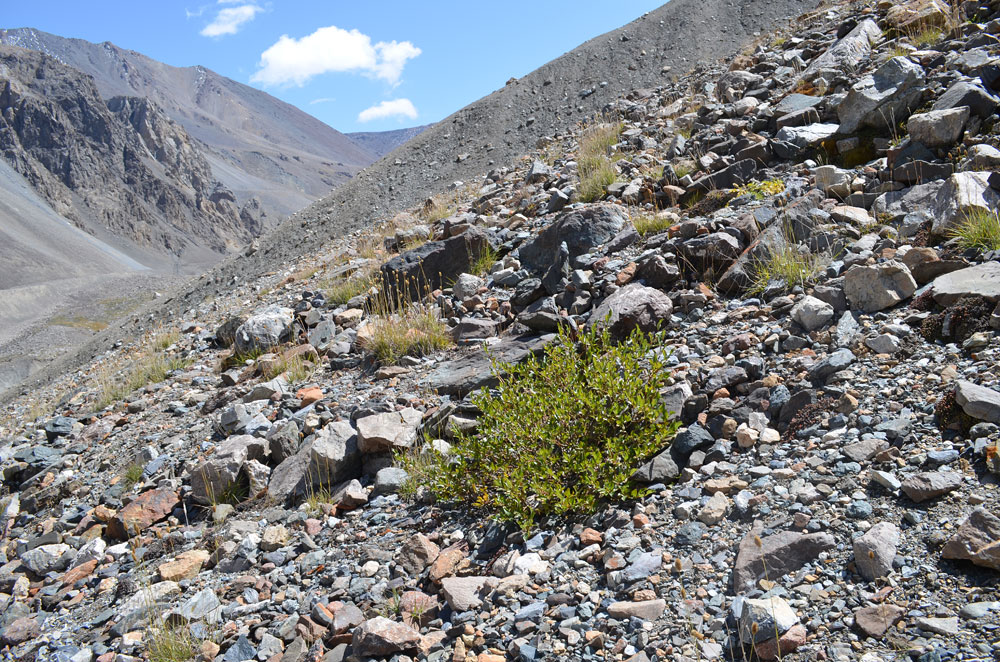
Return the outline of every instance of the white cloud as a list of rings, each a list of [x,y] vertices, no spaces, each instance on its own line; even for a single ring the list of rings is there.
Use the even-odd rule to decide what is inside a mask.
[[[391,85],[397,85],[407,60],[418,56],[422,51],[410,42],[378,42],[373,45],[370,37],[355,29],[346,30],[333,26],[319,28],[311,34],[298,39],[284,35],[274,44],[262,53],[257,72],[252,75],[250,81],[266,85],[293,85],[302,86],[315,76],[332,72],[359,73],[385,80]]]
[[[405,117],[411,119],[416,119],[418,114],[416,108],[409,99],[403,98],[384,101],[379,104],[363,110],[358,116],[358,121],[363,123],[379,119],[385,119],[391,117]]]
[[[226,7],[220,10],[213,21],[203,28],[200,34],[207,37],[216,37],[224,35],[235,34],[246,23],[252,20],[263,8],[255,4],[243,4],[238,6]],[[233,0],[220,0],[220,4],[232,4]]]
[[[333,102],[337,99],[330,97],[320,97],[322,98],[317,98],[310,101],[309,104],[312,105]]]

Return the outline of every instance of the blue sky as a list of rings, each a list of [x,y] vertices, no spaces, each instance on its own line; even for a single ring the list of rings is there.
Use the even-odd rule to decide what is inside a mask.
[[[664,0],[545,0],[455,1],[223,0],[180,2],[173,0],[104,0],[43,2],[5,2],[0,12],[0,28],[33,27],[47,32],[96,42],[109,41],[175,66],[203,65],[233,79],[264,90],[299,107],[341,131],[378,131],[434,122],[504,85],[511,76],[519,77],[593,37],[624,24],[661,5]]]

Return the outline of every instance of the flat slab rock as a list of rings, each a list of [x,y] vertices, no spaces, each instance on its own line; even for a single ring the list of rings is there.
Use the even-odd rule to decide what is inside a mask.
[[[497,382],[492,370],[491,358],[504,363],[516,363],[542,351],[544,347],[556,338],[555,333],[538,336],[527,336],[505,339],[489,346],[488,350],[478,347],[471,353],[456,360],[447,362],[430,373],[425,380],[426,385],[443,395],[462,397],[481,388],[495,385]]]
[[[929,471],[916,474],[904,480],[902,484],[902,491],[913,501],[918,503],[947,494],[959,487],[962,482],[961,474],[954,472]]]
[[[960,526],[954,535],[946,544],[942,553],[943,558],[970,561],[976,565],[1000,571],[1000,518],[981,507],[973,511]]]
[[[758,524],[740,544],[733,574],[733,588],[738,593],[747,592],[753,589],[758,581],[765,578],[775,580],[785,574],[799,569],[816,559],[820,553],[834,548],[837,542],[830,533],[818,533],[806,534],[790,531],[784,531],[770,536],[760,537],[761,528]],[[758,538],[761,544],[757,545]]]
[[[943,306],[951,306],[965,295],[978,295],[994,301],[1000,300],[1000,263],[994,262],[988,262],[951,272],[938,277],[933,281],[933,297],[936,303]]]
[[[1000,392],[965,380],[956,380],[955,395],[956,403],[961,406],[965,414],[975,419],[1000,424]]]

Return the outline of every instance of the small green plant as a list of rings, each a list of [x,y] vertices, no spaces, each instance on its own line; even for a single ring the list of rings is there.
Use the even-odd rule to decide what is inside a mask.
[[[682,161],[674,165],[674,174],[680,179],[694,172],[695,168],[693,161]]]
[[[674,219],[666,215],[642,213],[631,218],[633,226],[641,236],[653,235],[664,231],[673,225]]]
[[[617,143],[623,127],[621,122],[597,124],[584,130],[581,135],[578,159],[578,168],[580,180],[579,197],[587,203],[603,197],[608,186],[614,183],[617,177],[615,167],[609,157],[612,149]]]
[[[972,208],[964,213],[957,226],[949,231],[949,236],[956,239],[961,248],[985,251],[1000,250],[1000,213],[980,208]]]
[[[773,285],[781,285],[786,291],[796,286],[805,286],[817,276],[821,268],[821,260],[819,256],[800,252],[794,243],[786,241],[779,248],[771,250],[766,258],[753,263],[751,267],[751,281],[747,292],[754,295],[760,295]]]
[[[324,281],[320,286],[327,301],[335,305],[345,305],[353,298],[369,291],[373,283],[371,272],[356,273],[350,275],[335,278]]]
[[[389,597],[383,604],[379,606],[377,610],[380,616],[391,619],[395,619],[400,617],[402,613],[402,597],[397,589],[392,589]]]
[[[143,467],[139,464],[131,464],[126,468],[122,478],[122,482],[126,489],[130,488],[141,481],[143,477]]]
[[[484,276],[488,274],[493,265],[497,260],[499,256],[498,252],[492,246],[487,243],[485,247],[475,261],[471,264],[469,273],[479,276]]]
[[[148,631],[148,635],[146,645],[149,662],[186,662],[195,658],[200,652],[200,641],[192,635],[186,626],[175,626],[166,624],[151,627]]]
[[[919,49],[924,49],[935,45],[944,37],[944,33],[941,28],[934,26],[927,26],[919,30],[914,31],[907,35],[910,42]]]
[[[384,365],[397,363],[403,356],[423,356],[451,346],[451,336],[445,322],[441,320],[435,307],[427,302],[431,295],[430,286],[425,280],[423,287],[417,282],[399,282],[393,286],[384,280],[378,282],[376,294],[371,297],[367,306],[370,319],[364,336],[359,339],[360,344],[372,354],[378,362]],[[410,302],[407,297],[416,291],[422,294],[423,300]]]
[[[734,187],[735,196],[751,195],[755,200],[762,200],[767,197],[781,193],[785,190],[785,186],[784,182],[778,179],[759,181],[753,180],[745,184]]]
[[[150,351],[146,350],[122,374],[114,372],[111,368],[102,369],[97,376],[98,389],[97,404],[98,408],[103,408],[115,402],[123,400],[139,388],[164,381],[171,372],[186,369],[194,360],[190,358],[169,358],[160,351]]]
[[[162,352],[172,345],[178,342],[181,338],[180,332],[176,329],[169,329],[171,330],[161,332],[155,335],[155,339],[153,343],[153,347],[154,351]]]
[[[640,497],[645,492],[631,483],[631,477],[638,465],[669,444],[678,428],[658,393],[668,384],[669,375],[663,354],[657,350],[662,338],[637,329],[620,343],[614,343],[607,329],[582,332],[576,341],[564,330],[542,355],[516,365],[493,363],[499,383],[495,390],[478,392],[472,399],[482,413],[475,433],[458,436],[448,455],[430,450],[434,469],[412,467],[402,455],[403,467],[428,476],[428,487],[442,500],[463,501],[492,512],[498,519],[515,523],[527,532],[541,516],[591,513],[602,503]]]
[[[290,383],[295,383],[304,381],[312,376],[316,370],[316,365],[302,356],[297,355],[287,358],[279,354],[278,360],[268,365],[264,373],[265,379],[272,379],[280,375],[284,374]]]

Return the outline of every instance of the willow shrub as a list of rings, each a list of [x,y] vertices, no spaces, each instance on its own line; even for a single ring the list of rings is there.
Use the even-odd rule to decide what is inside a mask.
[[[499,383],[494,389],[481,391],[472,398],[482,412],[476,432],[459,438],[446,456],[431,450],[431,461],[425,456],[418,468],[415,456],[402,457],[402,463],[420,474],[417,480],[429,486],[438,498],[448,501],[463,501],[491,511],[501,520],[515,523],[527,532],[541,516],[591,513],[604,503],[639,497],[645,492],[630,480],[637,467],[669,444],[677,428],[659,395],[669,378],[659,338],[637,330],[621,343],[614,343],[606,331],[586,331],[575,340],[565,331],[539,356],[516,365],[493,363]]]

